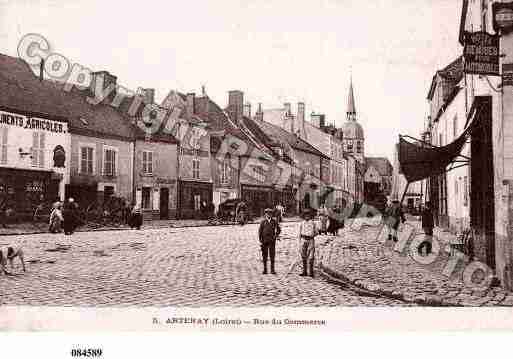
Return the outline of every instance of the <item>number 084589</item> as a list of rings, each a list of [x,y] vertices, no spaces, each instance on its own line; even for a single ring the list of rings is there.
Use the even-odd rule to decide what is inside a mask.
[[[94,358],[98,358],[102,356],[102,349],[72,349],[71,352],[71,356],[74,357],[83,357]]]

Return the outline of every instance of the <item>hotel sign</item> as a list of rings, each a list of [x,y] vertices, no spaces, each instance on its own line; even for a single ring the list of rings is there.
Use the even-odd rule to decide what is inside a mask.
[[[468,74],[475,74],[499,76],[500,75],[499,66],[499,39],[498,35],[492,35],[485,32],[473,32],[475,33],[464,32],[464,72]]]
[[[22,115],[0,111],[0,125],[6,125],[20,127],[26,129],[39,130],[51,132],[56,133],[67,133],[67,123],[63,122],[46,119],[27,117]]]

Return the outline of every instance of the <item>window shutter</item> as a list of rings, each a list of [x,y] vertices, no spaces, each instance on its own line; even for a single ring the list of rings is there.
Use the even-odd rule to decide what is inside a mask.
[[[86,150],[87,164],[87,171],[89,174],[93,174],[93,163],[94,159],[93,154],[93,148],[89,147],[88,146]]]
[[[117,175],[117,166],[116,168],[117,162],[117,151],[113,150],[112,151],[112,175],[115,176]]]
[[[39,148],[39,167],[43,168],[44,166],[45,168],[45,134],[44,132],[40,132],[39,135],[39,141],[40,139]]]
[[[32,157],[32,161],[31,159],[32,165],[33,167],[37,166],[38,162],[38,155],[39,137],[39,133],[37,132],[33,132],[32,151],[31,149]]]
[[[1,130],[1,153],[0,162],[5,163],[7,162],[7,145],[8,131],[8,127],[2,127]]]
[[[156,163],[157,159],[156,152],[153,151],[148,154],[150,154],[151,172],[149,173],[154,174]]]

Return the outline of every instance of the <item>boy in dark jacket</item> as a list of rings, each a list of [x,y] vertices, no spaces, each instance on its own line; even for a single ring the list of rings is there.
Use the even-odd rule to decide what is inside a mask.
[[[281,229],[277,222],[272,218],[273,210],[271,209],[266,209],[264,212],[265,218],[260,224],[258,232],[259,241],[261,246],[262,257],[264,269],[262,274],[267,274],[267,261],[268,257],[270,258],[271,268],[271,274],[276,274],[275,269],[275,247],[276,241],[278,237],[281,232]]]
[[[422,226],[423,230],[426,235],[426,240],[424,240],[418,248],[419,254],[422,254],[424,247],[425,249],[426,256],[430,254],[432,249],[432,244],[431,242],[433,234],[434,222],[433,215],[430,202],[426,202],[425,206],[421,214],[421,218]]]

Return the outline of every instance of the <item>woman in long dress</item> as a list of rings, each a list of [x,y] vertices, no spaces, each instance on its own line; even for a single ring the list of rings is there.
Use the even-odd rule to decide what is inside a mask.
[[[62,223],[64,220],[63,215],[61,209],[62,206],[60,202],[56,202],[53,207],[54,207],[50,215],[49,226],[50,232],[53,233],[60,233],[62,229]]]

